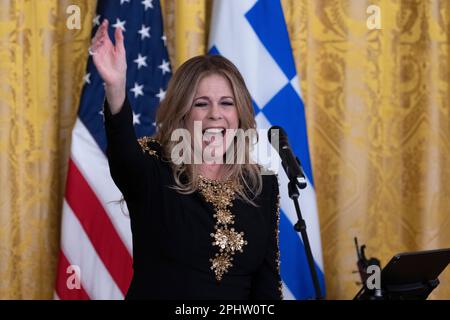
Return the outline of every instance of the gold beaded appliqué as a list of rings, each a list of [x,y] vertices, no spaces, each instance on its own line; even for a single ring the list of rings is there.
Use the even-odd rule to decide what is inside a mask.
[[[213,245],[218,247],[219,251],[214,257],[210,259],[211,265],[211,270],[213,270],[217,281],[221,281],[223,276],[233,264],[233,255],[237,252],[243,252],[243,248],[247,243],[242,232],[238,232],[232,227],[228,227],[234,224],[234,216],[230,210],[232,206],[232,202],[235,198],[234,185],[231,181],[222,182],[208,179],[199,175],[199,190],[207,202],[213,204],[215,211],[214,218],[216,219],[215,232],[210,234],[213,239]]]
[[[149,143],[151,142],[159,144],[159,141],[156,140],[147,136],[144,136],[144,137],[137,139],[137,140],[141,147],[143,152],[156,157],[159,158],[157,151],[154,150],[150,148]]]
[[[280,261],[279,238],[279,232],[280,212],[280,196],[278,192],[277,196],[276,205],[276,227],[275,231],[276,237],[276,246],[277,250],[276,255],[276,265],[278,274],[281,280]],[[282,287],[282,282],[280,279],[278,288],[279,290],[280,298],[283,299]]]

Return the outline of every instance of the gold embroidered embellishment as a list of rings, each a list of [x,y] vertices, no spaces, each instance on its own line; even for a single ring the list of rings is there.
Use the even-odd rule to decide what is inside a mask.
[[[138,139],[138,143],[139,143],[144,153],[146,152],[150,155],[155,156],[158,158],[159,158],[157,151],[150,148],[149,145],[150,142],[159,143],[158,141],[147,136],[145,136],[143,137]]]
[[[217,228],[215,233],[211,233],[211,235],[214,239],[213,245],[219,246],[221,252],[225,251],[233,253],[236,251],[242,252],[242,248],[246,241],[243,238],[243,232],[237,233],[233,228],[229,229],[221,228]]]
[[[233,264],[233,255],[237,252],[243,252],[243,248],[247,243],[242,232],[238,232],[233,228],[228,226],[234,224],[234,216],[230,210],[235,196],[234,185],[231,181],[222,182],[205,178],[199,175],[199,190],[207,202],[212,203],[215,210],[214,218],[216,219],[215,232],[210,234],[214,240],[212,244],[219,248],[219,253],[216,253],[214,258],[210,258],[211,266],[211,270],[213,270],[217,281],[221,281],[223,276]]]
[[[232,266],[232,262],[233,258],[227,254],[222,254],[216,253],[215,258],[211,258],[210,260],[211,264],[211,270],[215,271],[217,281],[221,280],[224,273],[228,271],[228,268]]]
[[[219,223],[224,224],[233,224],[234,222],[234,216],[229,211],[221,209],[219,209],[215,215],[214,213],[214,218],[216,218]]]
[[[276,246],[277,250],[276,255],[276,265],[279,276],[281,280],[280,269],[280,261],[279,240],[279,232],[280,212],[280,195],[278,192],[277,196],[276,205],[276,227],[275,231],[276,237]],[[278,288],[279,290],[280,298],[283,299],[282,286],[282,282],[280,279]],[[278,176],[276,175],[277,182],[278,184]]]

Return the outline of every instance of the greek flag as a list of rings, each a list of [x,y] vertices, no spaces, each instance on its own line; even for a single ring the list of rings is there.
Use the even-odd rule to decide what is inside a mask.
[[[314,183],[309,151],[304,107],[299,88],[299,81],[280,0],[214,0],[209,43],[209,53],[224,55],[236,65],[243,75],[253,100],[258,129],[267,129],[273,125],[279,125],[287,132],[292,149],[301,161],[307,179],[308,187],[300,191],[300,205],[304,219],[306,220],[308,234],[323,296],[325,292],[320,234]],[[283,281],[283,294],[285,299],[308,299],[316,297],[301,236],[292,227],[298,221],[294,205],[288,194],[287,186],[288,180],[282,168],[278,173],[280,188],[280,232],[279,236],[281,277]],[[267,143],[267,134],[260,134],[260,143]]]

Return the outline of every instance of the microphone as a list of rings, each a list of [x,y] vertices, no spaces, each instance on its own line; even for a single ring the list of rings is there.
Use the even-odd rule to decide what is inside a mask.
[[[294,154],[289,144],[287,135],[283,128],[279,126],[272,126],[268,131],[268,139],[271,144],[279,154],[282,161],[282,165],[290,181],[295,181],[296,185],[301,189],[304,189],[306,186],[306,181],[301,164],[300,160]]]
[[[302,216],[298,199],[299,197],[299,192],[298,188],[303,189],[307,186],[306,181],[300,161],[294,154],[289,144],[286,132],[280,126],[272,126],[268,131],[268,140],[277,151],[281,158],[283,167],[289,180],[288,187],[288,191],[289,197],[293,200],[298,219],[297,223],[294,225],[294,229],[298,232],[300,232],[304,244],[304,248],[310,271],[312,280],[316,294],[316,299],[323,299],[311,249],[306,229],[307,229],[306,223]]]

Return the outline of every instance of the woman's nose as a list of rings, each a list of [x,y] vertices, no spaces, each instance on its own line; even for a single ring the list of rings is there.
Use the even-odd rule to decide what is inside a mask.
[[[215,120],[222,119],[222,116],[221,111],[218,105],[214,103],[215,104],[212,104],[211,108],[210,108],[208,117],[212,120]]]

